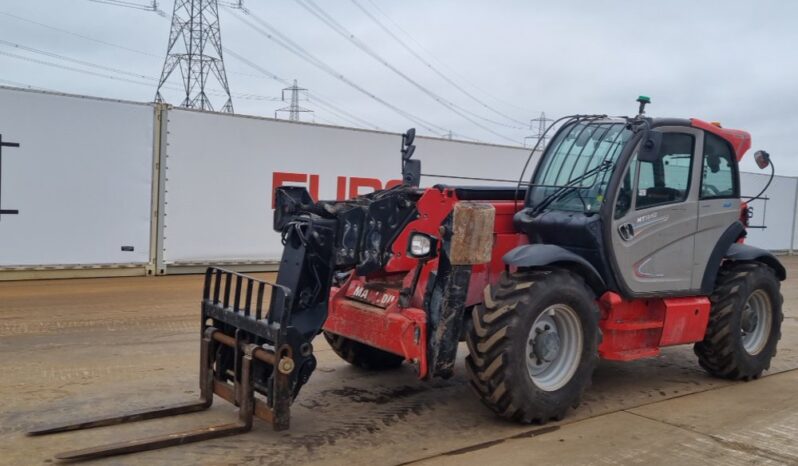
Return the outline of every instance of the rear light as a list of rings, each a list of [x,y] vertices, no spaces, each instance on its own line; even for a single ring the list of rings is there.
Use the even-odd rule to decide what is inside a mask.
[[[749,228],[750,220],[753,216],[753,207],[748,206],[745,202],[741,204],[740,219],[741,223],[747,228]]]

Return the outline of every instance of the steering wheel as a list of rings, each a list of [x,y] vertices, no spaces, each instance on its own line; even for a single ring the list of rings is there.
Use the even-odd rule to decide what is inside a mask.
[[[720,190],[716,187],[713,185],[707,184],[703,184],[703,187],[709,190],[713,195],[717,195],[721,194]]]

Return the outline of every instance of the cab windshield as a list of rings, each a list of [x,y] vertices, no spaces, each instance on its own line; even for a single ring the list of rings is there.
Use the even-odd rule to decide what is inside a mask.
[[[604,164],[615,164],[623,148],[632,135],[625,122],[615,121],[603,122],[576,122],[561,130],[547,148],[529,188],[529,198],[533,207],[541,202],[548,196],[572,181]],[[598,211],[605,198],[607,186],[612,172],[612,167],[605,170],[600,170],[571,185],[575,188],[563,193],[547,206],[551,209],[593,213]]]

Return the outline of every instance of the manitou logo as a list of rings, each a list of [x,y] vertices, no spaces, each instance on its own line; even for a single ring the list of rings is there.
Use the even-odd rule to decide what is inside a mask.
[[[380,296],[379,301],[379,305],[381,305],[385,307],[387,307],[393,303],[396,298],[394,297],[396,296],[389,294],[385,293]]]
[[[361,286],[356,286],[352,296],[357,297],[363,299],[368,299],[368,290]]]
[[[385,308],[390,306],[397,298],[393,295],[388,293],[376,292],[373,298],[370,297],[370,290],[362,286],[358,285],[354,289],[350,296],[356,298],[363,300],[375,305]]]
[[[350,199],[362,194],[373,191],[390,188],[401,184],[403,180],[399,179],[388,180],[385,184],[378,178],[336,176],[336,200],[343,200]],[[320,200],[319,195],[320,175],[316,174],[312,174],[289,172],[273,172],[272,191],[272,206],[275,207],[275,190],[279,187],[286,185],[302,185],[306,186],[311,196],[314,200]]]

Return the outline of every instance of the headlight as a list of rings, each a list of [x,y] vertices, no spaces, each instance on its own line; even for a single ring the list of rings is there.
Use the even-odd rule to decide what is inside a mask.
[[[418,258],[424,258],[434,256],[437,239],[435,238],[423,233],[412,233],[409,239],[407,252],[411,257]]]

